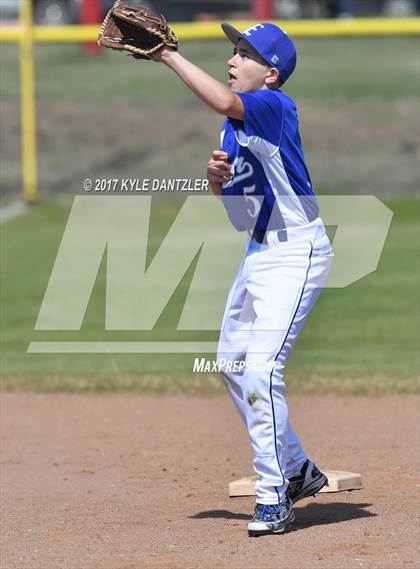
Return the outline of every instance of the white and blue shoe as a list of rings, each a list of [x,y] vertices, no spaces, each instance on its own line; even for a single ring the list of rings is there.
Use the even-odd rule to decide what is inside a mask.
[[[289,479],[289,483],[287,491],[287,495],[294,504],[300,500],[310,496],[314,496],[320,490],[325,486],[328,485],[328,478],[317,468],[315,464],[308,459],[302,467],[300,473],[296,476]]]
[[[251,520],[248,525],[248,535],[251,537],[256,537],[269,534],[281,534],[286,531],[286,527],[294,521],[295,517],[292,507],[293,505],[290,499],[286,498],[281,504],[269,505],[256,503],[255,512]]]

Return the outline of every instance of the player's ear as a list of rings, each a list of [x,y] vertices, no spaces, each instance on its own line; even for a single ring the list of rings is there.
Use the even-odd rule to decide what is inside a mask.
[[[279,72],[276,68],[272,67],[271,68],[267,68],[267,70],[265,82],[268,88],[277,88],[280,84],[281,83],[280,79]]]

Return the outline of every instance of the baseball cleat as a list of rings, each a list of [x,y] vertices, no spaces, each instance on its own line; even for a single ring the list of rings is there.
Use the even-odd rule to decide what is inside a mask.
[[[328,485],[328,479],[323,473],[319,471],[315,464],[308,459],[301,468],[300,474],[289,479],[289,483],[287,491],[287,495],[294,504],[300,500],[310,496],[314,496],[318,492],[325,486]]]
[[[248,535],[251,537],[256,537],[269,534],[281,534],[285,532],[287,526],[293,522],[295,517],[292,507],[293,505],[290,499],[286,498],[281,504],[269,505],[256,503],[255,512],[251,520],[248,525]]]

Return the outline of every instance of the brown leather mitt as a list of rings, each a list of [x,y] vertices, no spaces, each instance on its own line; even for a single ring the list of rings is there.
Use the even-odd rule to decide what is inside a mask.
[[[116,50],[125,51],[137,58],[150,60],[153,53],[165,46],[177,50],[178,46],[178,39],[176,35],[169,27],[164,17],[158,15],[149,9],[138,5],[132,5],[121,0],[117,0],[102,23],[98,39],[98,45]]]

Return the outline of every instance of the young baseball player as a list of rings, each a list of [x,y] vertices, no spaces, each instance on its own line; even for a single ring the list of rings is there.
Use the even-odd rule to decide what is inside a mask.
[[[256,536],[268,533],[283,533],[294,518],[293,503],[318,492],[328,480],[307,457],[289,422],[283,376],[288,357],[309,313],[318,297],[329,270],[332,257],[331,246],[320,217],[300,140],[295,102],[279,89],[296,68],[296,53],[294,44],[286,33],[273,24],[261,23],[241,33],[226,22],[221,27],[234,46],[233,55],[228,62],[228,88],[186,59],[178,52],[164,48],[153,57],[171,68],[201,100],[226,118],[221,132],[221,148],[214,151],[208,165],[208,178],[213,192],[222,198],[231,220],[239,230],[248,230],[250,238],[242,264],[229,295],[221,331],[218,356],[223,368],[222,377],[248,431],[254,454],[254,468],[257,475],[255,513],[248,525],[248,535]]]

